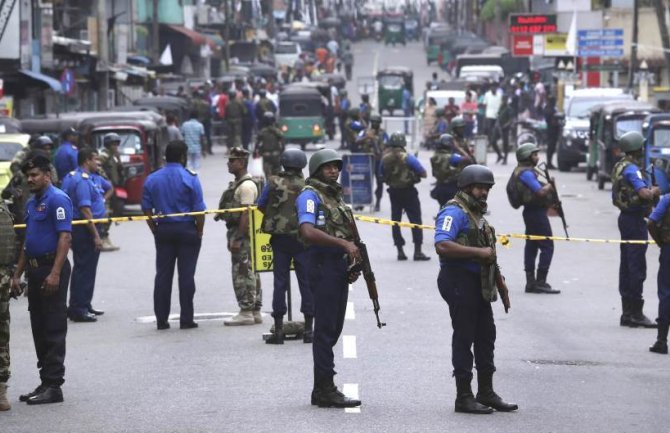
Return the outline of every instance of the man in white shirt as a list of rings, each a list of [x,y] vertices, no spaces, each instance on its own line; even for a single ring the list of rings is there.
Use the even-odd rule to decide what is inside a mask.
[[[498,92],[498,83],[494,82],[484,97],[484,104],[486,105],[485,114],[486,122],[484,131],[489,136],[489,143],[497,154],[498,158],[497,162],[503,161],[503,156],[497,144],[496,122],[497,120],[499,110],[502,103],[503,96],[502,92]]]

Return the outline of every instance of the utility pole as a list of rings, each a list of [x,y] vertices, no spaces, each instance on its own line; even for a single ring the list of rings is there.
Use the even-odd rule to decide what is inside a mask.
[[[224,23],[224,61],[226,73],[230,70],[230,22],[232,18],[231,13],[230,14],[231,9],[229,4],[230,0],[223,0],[225,20]]]
[[[159,32],[159,24],[160,26],[158,9],[159,7],[159,0],[152,0],[152,34],[151,38],[153,55],[154,59],[154,64],[159,64],[161,55],[160,49]]]
[[[634,74],[637,62],[637,50],[639,27],[638,29],[639,17],[639,0],[634,0],[633,11],[633,28],[631,48],[629,65],[628,78],[628,83],[627,87],[632,90],[634,79]]]
[[[99,74],[98,99],[98,109],[101,111],[107,111],[109,108],[108,96],[109,86],[109,57],[107,27],[106,0],[98,0],[97,7],[98,39],[98,70]]]
[[[662,46],[664,50],[664,55],[666,66],[666,77],[667,75],[670,83],[670,38],[668,32],[668,27],[665,20],[666,16],[666,8],[664,4],[663,0],[654,0],[654,5],[659,27],[662,42]],[[660,82],[660,76],[658,81]]]

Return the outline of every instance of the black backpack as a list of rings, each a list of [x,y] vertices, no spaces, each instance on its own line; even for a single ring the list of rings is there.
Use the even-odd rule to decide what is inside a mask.
[[[519,209],[523,204],[521,191],[519,191],[518,184],[516,177],[517,177],[515,172],[513,172],[506,186],[506,190],[509,202],[511,206],[515,209]]]

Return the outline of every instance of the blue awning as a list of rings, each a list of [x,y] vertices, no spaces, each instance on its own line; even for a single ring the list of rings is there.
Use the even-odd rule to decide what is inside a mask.
[[[20,73],[45,84],[53,90],[57,92],[62,93],[62,87],[60,81],[54,78],[47,75],[29,70],[20,70]]]

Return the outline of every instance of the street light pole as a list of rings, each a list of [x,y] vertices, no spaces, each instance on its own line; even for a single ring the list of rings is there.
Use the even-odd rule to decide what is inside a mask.
[[[224,61],[226,73],[230,70],[230,22],[232,18],[230,11],[230,6],[229,4],[230,0],[223,0],[225,20],[224,21]]]
[[[109,109],[108,92],[109,94],[109,65],[108,44],[107,25],[106,4],[106,0],[98,0],[97,5],[98,37],[98,69],[100,78],[100,82],[98,94],[98,110],[105,111]]]
[[[634,0],[633,11],[633,28],[631,48],[629,65],[628,78],[628,88],[632,89],[634,81],[634,74],[637,61],[637,49],[639,29],[638,27],[639,19],[639,0]]]

